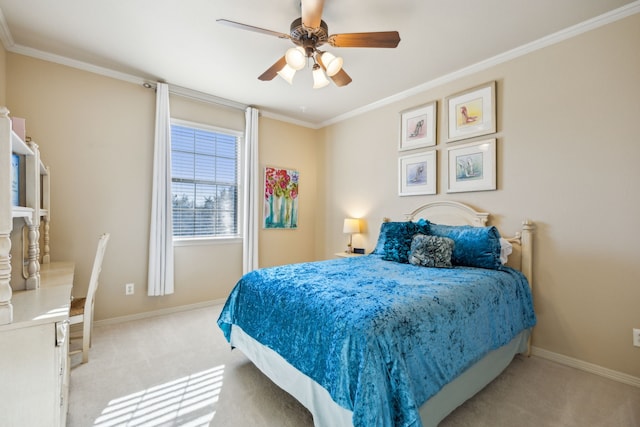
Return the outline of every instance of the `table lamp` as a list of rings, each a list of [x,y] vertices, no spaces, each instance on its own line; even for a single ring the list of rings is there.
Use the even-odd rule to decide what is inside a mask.
[[[354,233],[360,233],[360,224],[359,219],[345,218],[343,226],[343,233],[349,234],[349,241],[346,252],[348,253],[352,253],[352,237]]]

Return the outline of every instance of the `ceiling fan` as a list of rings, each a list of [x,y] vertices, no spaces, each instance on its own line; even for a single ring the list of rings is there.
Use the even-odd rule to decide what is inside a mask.
[[[291,84],[296,71],[305,67],[309,59],[313,60],[313,68],[314,88],[325,87],[329,82],[324,73],[338,86],[348,85],[353,79],[342,69],[343,59],[323,50],[317,49],[325,44],[336,47],[396,48],[400,41],[400,37],[397,31],[334,34],[329,36],[327,24],[322,19],[324,0],[301,0],[301,17],[294,20],[290,26],[290,33],[286,34],[228,20],[224,19],[217,19],[219,23],[241,29],[247,30],[291,40],[296,46],[287,50],[286,54],[277,61],[257,78],[263,81],[270,81],[278,74]]]

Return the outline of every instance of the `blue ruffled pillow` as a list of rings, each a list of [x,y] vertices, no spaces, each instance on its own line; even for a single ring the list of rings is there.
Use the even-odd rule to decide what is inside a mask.
[[[375,247],[371,254],[383,255],[384,251],[384,246],[388,232],[389,232],[389,228],[388,224],[392,224],[389,222],[383,222],[381,225],[379,234],[377,242]]]
[[[426,220],[427,219],[420,218],[416,223],[420,231],[420,233],[429,235],[430,230],[430,221]]]
[[[428,234],[428,224],[421,224],[410,222],[383,222],[381,226],[380,232],[376,246],[373,253],[381,256],[383,259],[403,263],[408,263],[408,255],[411,248],[411,242],[415,234],[419,233]]]
[[[484,227],[462,226],[453,226],[430,223],[429,230],[431,235],[441,237],[447,237],[453,240],[455,244],[453,249],[452,262],[455,265],[485,268],[498,270],[503,268],[500,258],[501,251],[500,234],[495,226]]]
[[[411,243],[413,236],[417,233],[417,228],[415,224],[411,222],[398,222],[396,223],[388,223],[383,249],[382,259],[392,261],[403,263],[408,263],[408,255],[410,251]]]
[[[412,239],[411,247],[408,259],[410,264],[419,266],[441,268],[453,268],[451,260],[455,243],[452,239],[445,237],[440,237],[431,235],[417,234]]]

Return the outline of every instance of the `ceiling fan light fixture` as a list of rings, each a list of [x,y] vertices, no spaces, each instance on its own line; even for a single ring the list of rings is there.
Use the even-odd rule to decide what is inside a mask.
[[[287,63],[292,69],[296,70],[300,70],[305,67],[306,63],[306,54],[304,48],[298,46],[289,49],[286,51],[285,58]]]
[[[293,84],[293,78],[296,72],[296,70],[291,67],[287,64],[281,69],[281,70],[276,73],[291,85]]]
[[[343,59],[317,49],[323,45],[327,44],[335,48],[351,47],[360,48],[396,48],[401,40],[398,31],[386,31],[330,34],[327,23],[322,19],[322,14],[325,0],[300,0],[301,17],[296,19],[290,24],[289,33],[282,33],[262,28],[218,18],[217,22],[234,27],[290,40],[297,47],[288,49],[290,50],[257,78],[261,81],[270,81],[278,74],[291,84],[296,70],[300,70],[311,63],[309,59],[313,60],[314,88],[327,86],[329,77],[338,88],[352,83],[352,79],[343,69]]]
[[[343,58],[335,56],[329,52],[323,52],[320,56],[321,62],[326,70],[327,76],[333,76],[337,74],[342,68],[343,64]]]
[[[323,88],[329,84],[329,81],[325,75],[321,67],[316,63],[313,67],[313,78],[314,82],[313,87],[315,89]]]

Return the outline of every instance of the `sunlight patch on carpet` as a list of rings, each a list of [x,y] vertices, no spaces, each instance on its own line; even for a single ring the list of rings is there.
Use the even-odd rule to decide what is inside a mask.
[[[94,423],[94,427],[106,427],[125,426],[129,427],[140,426],[148,427],[163,426],[203,427],[208,426],[215,414],[214,405],[218,400],[223,382],[224,365],[216,367],[134,393],[111,400]]]

